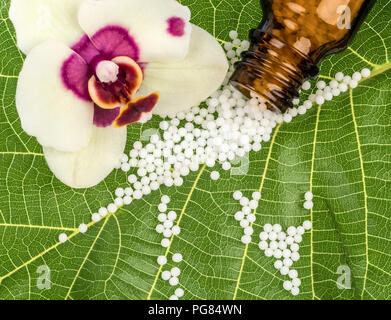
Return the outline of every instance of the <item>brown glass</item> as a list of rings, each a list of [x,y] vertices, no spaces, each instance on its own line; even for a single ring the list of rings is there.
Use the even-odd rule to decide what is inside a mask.
[[[376,0],[261,0],[264,17],[258,28],[250,30],[250,49],[242,53],[242,61],[235,63],[235,71],[231,78],[231,84],[239,90],[249,98],[254,94],[264,100],[270,109],[278,109],[283,112],[292,106],[292,100],[299,95],[299,90],[304,81],[314,77],[319,73],[319,65],[326,55],[345,50]],[[346,27],[348,22],[346,16],[348,12],[343,6],[347,6],[350,11],[350,29]]]

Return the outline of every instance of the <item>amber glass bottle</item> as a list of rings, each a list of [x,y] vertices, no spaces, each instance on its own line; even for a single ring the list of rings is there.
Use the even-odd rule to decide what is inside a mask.
[[[250,49],[242,54],[242,61],[236,63],[234,73],[231,78],[231,84],[248,97],[254,94],[264,100],[270,109],[278,109],[284,112],[288,107],[292,107],[292,100],[296,97],[301,86],[304,81],[319,74],[318,66],[326,55],[344,50],[348,45],[376,0],[261,0],[264,17],[258,28],[250,31]]]

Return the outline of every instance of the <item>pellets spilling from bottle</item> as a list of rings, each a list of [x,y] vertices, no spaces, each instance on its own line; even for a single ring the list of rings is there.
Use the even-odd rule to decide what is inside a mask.
[[[262,144],[269,142],[274,128],[278,125],[291,122],[296,116],[304,114],[315,105],[321,105],[347,91],[356,88],[362,79],[370,77],[371,71],[367,68],[350,76],[338,72],[334,78],[327,83],[323,80],[317,81],[315,90],[302,103],[299,97],[293,101],[295,106],[282,115],[268,110],[265,104],[256,97],[248,99],[229,85],[229,80],[234,70],[234,65],[239,59],[241,53],[249,48],[250,43],[246,40],[239,40],[237,31],[232,31],[228,34],[232,41],[223,43],[231,67],[221,88],[205,101],[206,107],[195,106],[187,112],[181,112],[160,122],[159,127],[143,136],[143,140],[134,142],[132,149],[118,160],[117,168],[128,174],[128,185],[116,189],[114,201],[93,213],[91,217],[92,222],[87,225],[83,223],[69,236],[65,233],[61,233],[58,239],[60,243],[65,243],[71,236],[87,232],[88,228],[118,211],[122,207],[140,199],[163,187],[181,187],[186,176],[199,170],[201,165],[214,169],[210,173],[210,179],[215,182],[226,172],[228,176],[233,164],[250,152],[259,152],[262,148]],[[301,241],[302,229],[309,230],[312,226],[310,221],[306,221],[302,227],[288,229],[287,234],[280,231],[278,226],[267,226],[258,245],[268,257],[274,256],[277,260],[275,266],[283,274],[289,275],[291,279],[284,282],[284,288],[294,295],[299,294],[300,281],[294,270],[290,270],[290,263],[299,260],[298,245]],[[252,241],[253,229],[252,224],[256,221],[255,212],[261,197],[260,193],[254,192],[251,200],[243,196],[240,191],[236,191],[233,198],[239,201],[243,209],[235,214],[235,219],[239,221],[244,233],[240,241],[247,245]],[[174,236],[180,235],[180,226],[175,223],[178,214],[174,211],[168,211],[169,196],[163,196],[157,210],[158,222],[156,232],[163,235],[160,245],[164,248],[168,248]],[[162,277],[175,287],[179,282],[178,269],[162,271]],[[310,211],[313,207],[313,195],[308,191],[305,195],[304,208]],[[157,263],[162,267],[168,263],[167,255],[157,257]],[[183,296],[183,289],[178,288],[170,298],[175,300]],[[180,263],[183,258],[179,252],[172,256],[173,263]],[[308,92],[311,88],[311,82],[305,82],[300,90]],[[148,122],[151,118],[150,114],[145,116],[143,122]],[[222,171],[214,168],[221,166]]]

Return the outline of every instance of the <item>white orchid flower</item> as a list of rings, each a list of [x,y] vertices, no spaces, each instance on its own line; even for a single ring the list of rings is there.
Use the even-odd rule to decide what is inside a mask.
[[[174,0],[12,0],[9,15],[16,31],[18,48],[27,55],[19,77],[16,95],[16,105],[23,128],[30,136],[35,136],[43,148],[48,165],[58,179],[72,188],[88,188],[100,183],[115,167],[125,148],[127,137],[126,125],[138,122],[151,112],[163,116],[172,115],[199,104],[220,87],[229,68],[224,52],[214,37],[202,29],[190,23],[190,10]]]

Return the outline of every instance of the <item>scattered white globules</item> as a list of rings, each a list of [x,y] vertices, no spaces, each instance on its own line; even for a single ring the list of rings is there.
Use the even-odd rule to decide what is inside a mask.
[[[140,141],[136,141],[129,153],[121,156],[116,167],[127,173],[129,185],[125,188],[119,187],[115,190],[115,200],[106,207],[102,207],[91,216],[92,221],[96,223],[110,214],[114,214],[122,207],[142,198],[163,187],[182,186],[186,176],[199,170],[204,163],[208,168],[213,168],[220,164],[223,171],[211,171],[210,180],[218,180],[222,174],[229,174],[233,163],[250,151],[259,152],[262,148],[262,143],[270,141],[273,130],[276,126],[284,122],[289,123],[298,115],[303,115],[316,104],[321,105],[347,91],[356,88],[361,80],[370,76],[371,72],[367,67],[351,76],[338,72],[333,80],[328,82],[321,80],[316,83],[313,91],[304,102],[299,97],[294,100],[295,108],[291,108],[284,114],[278,114],[268,110],[265,104],[256,97],[248,99],[229,85],[229,80],[234,70],[234,65],[240,58],[241,53],[249,49],[250,41],[240,40],[236,31],[229,31],[230,41],[223,45],[231,66],[222,87],[206,100],[206,108],[195,106],[186,112],[182,112],[161,121],[159,125],[159,131],[151,135],[145,145]],[[282,274],[289,275],[291,264],[299,259],[298,245],[302,240],[303,231],[312,229],[311,221],[307,221],[289,234],[283,232],[280,225],[266,225],[260,236],[259,248],[264,251],[266,256],[274,256],[277,260],[275,264]],[[246,244],[250,243],[254,231],[251,225],[257,220],[253,213],[257,208],[262,195],[258,192],[253,192],[251,200],[243,196],[242,192],[236,191],[233,195],[234,199],[241,202],[242,210],[235,213],[235,218],[240,224],[244,232],[241,241]],[[163,235],[161,246],[167,249],[170,245],[170,238],[180,233],[180,226],[173,224],[178,215],[173,211],[166,212],[171,197],[164,195],[158,207],[158,219],[160,223],[156,227],[156,232]],[[294,295],[299,293],[300,280],[296,277],[283,284]],[[310,211],[313,207],[313,194],[308,191],[305,195],[304,208]],[[177,277],[171,275],[170,271],[164,271],[161,276],[175,285]],[[312,82],[307,81],[302,84],[301,91],[310,91]],[[177,289],[171,299],[177,299],[183,295],[183,289]],[[179,263],[182,259],[182,255],[178,253],[173,255],[173,262]],[[79,233],[87,232],[87,225],[83,224],[79,225]],[[66,242],[68,238],[66,234],[60,234],[59,239],[61,243]],[[149,114],[143,116],[143,123],[149,121],[153,115]],[[157,261],[161,265],[168,263],[160,256]]]
[[[277,260],[274,263],[274,268],[280,271],[281,275],[288,276],[291,280],[286,280],[283,284],[284,289],[291,292],[292,295],[298,295],[300,291],[301,280],[299,279],[297,270],[291,268],[294,262],[298,261],[300,258],[299,250],[300,246],[299,245],[302,241],[302,236],[306,230],[310,230],[312,227],[312,222],[307,220],[299,227],[291,226],[287,228],[286,232],[282,231],[282,226],[279,224],[265,224],[263,230],[259,235],[260,241],[258,246],[261,251],[264,251],[265,257],[273,257]],[[306,193],[306,197],[310,197],[310,195]]]
[[[61,233],[59,236],[59,240],[61,243],[65,243],[68,239],[68,237],[65,233]]]
[[[304,197],[306,201],[304,203],[304,205],[303,205],[306,210],[311,210],[313,207],[314,206],[313,201],[312,202],[314,196],[313,196],[312,192],[309,191],[305,193]]]
[[[242,207],[241,211],[237,211],[234,216],[235,220],[239,222],[244,231],[244,234],[241,239],[242,243],[247,244],[251,243],[253,237],[251,237],[254,232],[252,225],[256,220],[255,211],[258,207],[261,196],[260,192],[254,192],[252,195],[252,200],[250,200],[246,197],[243,196],[242,192],[238,191],[234,191],[233,198],[238,201],[239,201]]]

